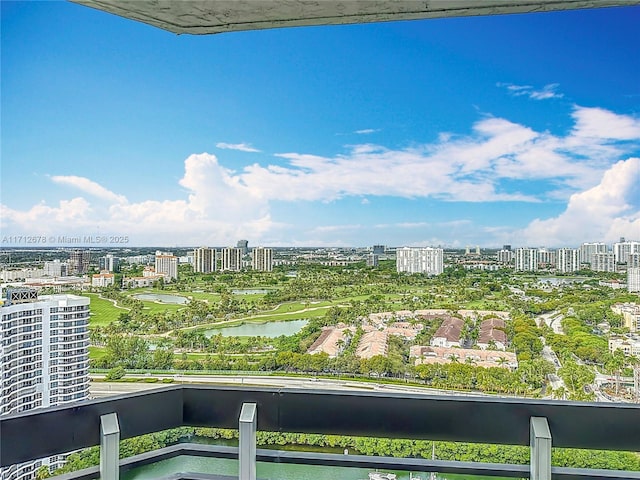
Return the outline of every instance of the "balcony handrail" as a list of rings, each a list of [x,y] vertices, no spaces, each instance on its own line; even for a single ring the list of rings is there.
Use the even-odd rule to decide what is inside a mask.
[[[547,419],[555,447],[637,451],[640,441],[640,404],[612,404],[504,398],[453,397],[391,392],[352,392],[256,387],[182,385],[35,410],[0,417],[0,429],[3,438],[0,447],[0,467],[63,453],[100,444],[100,416],[116,412],[120,422],[122,439],[181,426],[203,426],[235,429],[243,403],[257,403],[258,430],[450,441],[529,445],[530,417],[543,417]]]

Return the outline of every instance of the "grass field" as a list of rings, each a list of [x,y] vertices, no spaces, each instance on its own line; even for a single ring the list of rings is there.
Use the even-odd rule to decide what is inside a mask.
[[[105,326],[118,319],[120,314],[129,310],[127,309],[115,307],[112,301],[100,298],[96,293],[86,293],[82,295],[90,298],[90,319],[89,323],[90,327]]]

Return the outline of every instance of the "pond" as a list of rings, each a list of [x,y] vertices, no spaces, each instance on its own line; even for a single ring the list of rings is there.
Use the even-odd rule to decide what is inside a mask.
[[[226,337],[233,336],[259,336],[273,338],[278,337],[282,335],[289,336],[296,334],[308,323],[308,320],[294,320],[290,321],[280,321],[261,323],[246,323],[236,326],[205,330],[204,334],[209,337],[219,334]]]
[[[182,296],[166,294],[157,294],[148,293],[144,294],[136,294],[132,296],[139,300],[146,301],[157,302],[169,304],[180,304],[178,305],[187,304],[190,300],[187,298]]]
[[[134,469],[121,475],[122,480],[149,480],[162,478],[182,472],[214,473],[220,475],[226,475],[238,477],[238,464],[237,460],[187,456],[179,456]],[[266,480],[366,480],[372,469],[276,463],[257,462],[257,477]],[[493,477],[462,475],[438,474],[437,480],[498,480],[500,477]],[[409,480],[411,476],[410,472],[395,471],[398,480]],[[418,473],[414,472],[413,479],[429,480],[429,473],[422,472]]]

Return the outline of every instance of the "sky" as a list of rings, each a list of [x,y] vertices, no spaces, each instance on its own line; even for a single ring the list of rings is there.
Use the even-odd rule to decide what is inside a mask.
[[[391,246],[576,246],[585,242],[640,238],[640,6],[543,13],[264,30],[204,36],[178,35],[69,2],[1,2],[1,136],[0,223],[2,246],[62,246],[78,237],[105,246],[228,246],[246,238],[251,246],[359,247],[380,244]]]

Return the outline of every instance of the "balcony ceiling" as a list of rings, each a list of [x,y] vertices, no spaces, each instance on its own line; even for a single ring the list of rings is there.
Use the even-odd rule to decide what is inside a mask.
[[[178,34],[189,34],[202,35],[238,31],[301,26],[347,24],[449,17],[526,13],[640,4],[639,0],[471,0],[303,0],[72,0],[70,1],[145,23]]]

